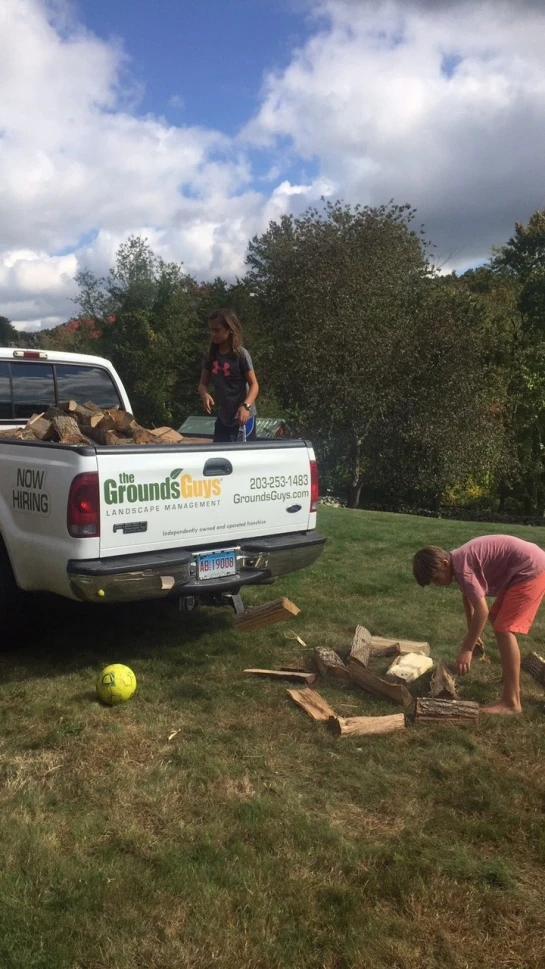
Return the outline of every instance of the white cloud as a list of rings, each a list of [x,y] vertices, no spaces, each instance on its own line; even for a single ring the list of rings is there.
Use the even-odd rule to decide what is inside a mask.
[[[0,313],[26,326],[63,321],[73,313],[74,273],[85,265],[100,273],[108,270],[118,245],[131,233],[143,234],[163,257],[180,261],[199,278],[242,274],[247,240],[285,212],[300,211],[323,195],[377,205],[391,198],[416,205],[441,258],[450,255],[450,265],[465,265],[486,257],[492,244],[505,242],[515,222],[545,204],[542,173],[545,159],[545,8],[541,0],[496,0],[477,4],[464,0],[310,0],[309,37],[284,70],[265,77],[259,110],[236,139],[200,126],[174,126],[157,117],[136,114],[137,91],[126,83],[128,59],[120,46],[91,35],[78,24],[68,0],[2,0],[0,7]],[[266,176],[253,176],[248,148],[263,148]],[[292,165],[298,162],[313,174],[294,179]]]
[[[451,266],[487,257],[491,245],[505,242],[516,218],[527,218],[535,208],[545,205],[543,174],[545,159],[545,9],[544,4],[494,1],[477,4],[451,0],[441,4],[423,0],[391,2],[324,0],[315,10],[327,21],[294,56],[286,71],[266,77],[261,108],[244,132],[249,141],[262,146],[273,145],[277,139],[291,139],[296,154],[317,161],[321,174],[331,182],[335,192],[347,200],[375,204],[393,198],[416,205],[440,254],[451,257]]]
[[[68,10],[57,0],[54,23],[50,8],[41,0],[4,0],[0,7],[0,282],[0,312],[26,324],[31,310],[38,315],[67,317],[73,310],[67,299],[74,294],[73,272],[83,265],[106,270],[118,244],[132,232],[142,232],[163,242],[167,256],[185,261],[189,270],[204,274],[217,271],[232,272],[234,248],[239,269],[246,239],[237,239],[236,248],[229,243],[230,220],[247,209],[245,193],[250,174],[240,149],[221,133],[197,127],[177,127],[155,117],[139,117],[126,107],[126,93],[119,84],[127,62],[122,50],[87,33],[67,16],[59,27],[59,17]],[[96,233],[94,243],[78,248],[78,239]],[[259,212],[263,199],[251,192],[252,207]],[[76,253],[67,257],[54,255],[75,247]],[[28,290],[34,295],[29,305]]]

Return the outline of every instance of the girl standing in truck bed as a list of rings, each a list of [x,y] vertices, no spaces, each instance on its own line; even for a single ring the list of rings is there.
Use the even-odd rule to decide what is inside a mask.
[[[250,355],[243,345],[242,328],[236,313],[231,309],[216,309],[208,319],[211,342],[209,349],[203,360],[201,376],[198,389],[206,413],[211,414],[215,401],[219,405],[214,434],[214,442],[237,442],[240,427],[245,425],[247,441],[256,438],[255,401],[260,390]],[[214,390],[215,400],[207,390],[211,382]]]

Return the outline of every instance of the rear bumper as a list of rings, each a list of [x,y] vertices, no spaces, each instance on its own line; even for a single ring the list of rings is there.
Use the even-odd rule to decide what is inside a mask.
[[[326,541],[325,536],[312,532],[252,539],[234,546],[237,553],[237,571],[235,575],[202,581],[197,578],[197,552],[181,548],[134,555],[115,556],[110,558],[87,560],[69,560],[67,568],[70,587],[75,598],[90,602],[113,602],[162,598],[170,596],[195,596],[237,591],[241,586],[267,583],[279,576],[311,565],[320,555]]]

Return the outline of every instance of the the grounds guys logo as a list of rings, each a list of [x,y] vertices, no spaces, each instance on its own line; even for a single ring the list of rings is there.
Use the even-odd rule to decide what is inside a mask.
[[[183,468],[176,468],[161,481],[148,481],[141,483],[135,480],[135,474],[120,473],[117,480],[113,478],[107,479],[103,486],[105,503],[110,506],[131,505],[158,502],[181,501],[177,504],[164,506],[165,511],[186,506],[180,499],[207,501],[221,495],[221,480],[217,478],[194,478],[191,474],[183,473]]]

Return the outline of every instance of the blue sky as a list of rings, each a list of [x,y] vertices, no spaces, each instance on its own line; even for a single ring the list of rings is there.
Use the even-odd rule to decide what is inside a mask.
[[[393,200],[415,206],[442,271],[461,270],[488,259],[492,246],[506,242],[515,224],[545,205],[545,2],[537,0],[263,0],[0,0],[0,313],[28,330],[54,326],[73,313],[74,277],[83,268],[107,273],[120,244],[131,234],[143,235],[158,254],[176,261],[199,280],[244,275],[248,240],[285,215],[318,205],[322,197],[373,207]]]
[[[78,8],[83,22],[99,36],[107,40],[120,38],[130,59],[129,69],[135,80],[142,85],[143,95],[138,107],[140,113],[152,112],[164,116],[173,124],[202,125],[219,129],[233,135],[259,107],[259,92],[265,70],[286,68],[294,48],[303,43],[309,32],[308,11],[304,5],[274,0],[127,0],[79,0]],[[171,102],[177,96],[183,100],[182,106]]]

